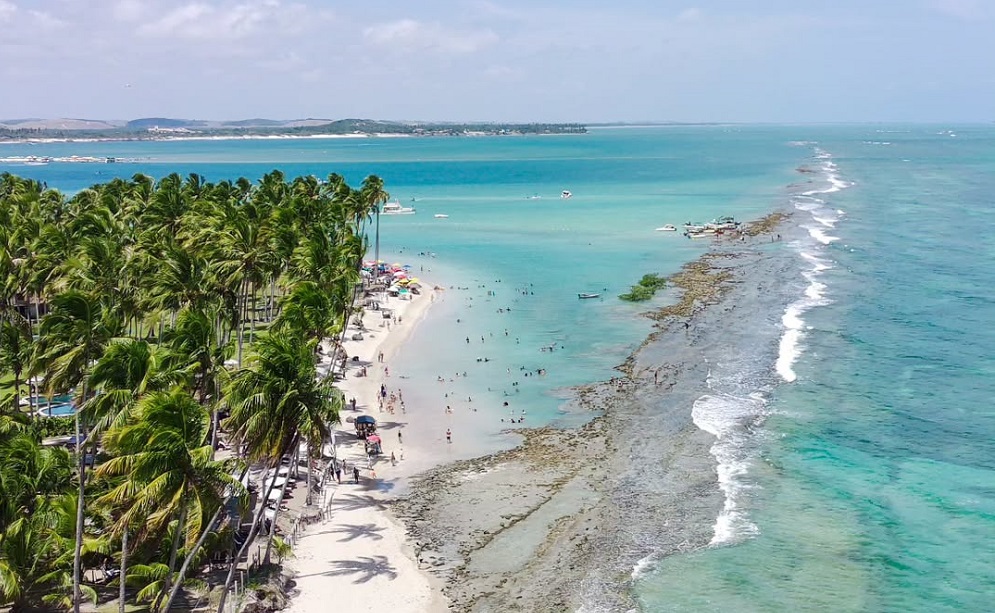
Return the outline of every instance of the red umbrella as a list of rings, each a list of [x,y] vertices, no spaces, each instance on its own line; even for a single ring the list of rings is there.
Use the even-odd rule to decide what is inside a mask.
[[[378,443],[382,440],[381,439],[378,435],[372,435],[367,437],[367,442],[374,443]]]

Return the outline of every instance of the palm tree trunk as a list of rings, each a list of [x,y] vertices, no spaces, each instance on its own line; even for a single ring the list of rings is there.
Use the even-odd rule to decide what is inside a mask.
[[[220,597],[217,613],[224,613],[224,607],[227,597],[235,576],[240,559],[245,555],[258,532],[266,506],[266,502],[275,484],[276,473],[267,488],[265,482],[265,478],[269,471],[264,471],[264,479],[263,496],[250,528],[250,532],[248,536],[229,567],[229,571]],[[291,447],[292,448],[296,446],[296,437]]]
[[[79,613],[81,601],[80,581],[81,577],[81,553],[83,537],[84,519],[85,473],[85,455],[83,451],[79,411],[77,409],[74,413],[78,477],[77,508],[76,513],[75,538],[73,562],[73,613]],[[81,399],[86,399],[86,385],[84,380]]]
[[[19,413],[21,409],[20,404],[20,379],[21,369],[17,367],[14,371],[13,404],[13,410]],[[30,384],[29,386],[29,395],[30,393]]]
[[[269,565],[271,561],[271,553],[272,545],[276,530],[276,522],[280,512],[280,507],[284,498],[286,490],[290,481],[289,473],[281,488],[279,497],[277,501],[272,524],[267,539],[267,544],[263,560],[264,565]],[[294,446],[295,452],[298,452],[299,444],[299,440]],[[294,461],[296,462],[296,456]]]
[[[306,504],[309,505],[313,503],[312,484],[312,461],[311,456],[314,451],[309,443],[308,447],[308,451],[306,459],[307,463],[307,489]]]
[[[127,564],[128,542],[129,531],[127,525],[123,531],[122,538],[121,561],[119,571],[119,613],[125,613],[126,605],[126,588]]]
[[[239,294],[239,298],[240,304],[236,304],[237,318],[237,326],[236,330],[237,340],[237,364],[240,369],[242,365],[243,345],[243,327],[245,304],[245,293],[244,288],[246,283],[244,280],[240,283]]]
[[[187,513],[187,506],[185,505],[181,508],[177,523],[176,530],[174,534],[169,560],[168,571],[161,590],[151,608],[153,611],[158,610],[158,605],[170,590],[171,584],[172,574],[176,564],[177,555]]]
[[[255,323],[256,315],[256,304],[257,306],[256,297],[257,289],[255,284],[250,283],[250,299],[248,308],[249,312],[249,324],[250,328],[249,335],[249,342],[250,344],[254,342]]]
[[[180,569],[177,574],[176,580],[171,590],[168,598],[162,610],[164,613],[168,613],[173,603],[181,588],[191,564],[208,536],[211,532],[233,495],[229,494],[223,501],[214,514],[192,549],[188,553]],[[248,471],[248,466],[242,472],[239,478],[240,482]]]

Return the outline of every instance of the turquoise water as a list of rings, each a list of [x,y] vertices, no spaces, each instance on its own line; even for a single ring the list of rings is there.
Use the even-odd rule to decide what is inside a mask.
[[[455,378],[452,398],[430,389],[404,395],[411,412],[445,405],[491,413],[496,433],[505,403],[529,407],[528,425],[567,420],[560,408],[568,386],[604,379],[647,335],[650,323],[637,316],[644,308],[613,299],[644,273],[669,273],[706,250],[708,245],[653,231],[657,226],[730,214],[746,220],[781,206],[796,212],[778,254],[798,271],[783,283],[784,310],[770,313],[773,352],[730,357],[726,370],[747,366],[763,375],[763,417],[712,449],[718,460],[736,466],[723,488],[736,501],[736,516],[717,522],[714,546],[655,561],[635,584],[639,600],[646,611],[988,611],[995,588],[995,438],[995,289],[991,267],[995,250],[995,220],[990,210],[995,187],[995,131],[990,127],[781,127],[597,130],[586,136],[557,137],[0,145],[3,155],[85,155],[147,158],[133,164],[105,165],[0,166],[71,191],[116,175],[198,172],[210,179],[260,175],[278,165],[287,174],[339,172],[356,184],[368,173],[381,174],[393,196],[419,209],[415,216],[381,218],[384,258],[409,263],[426,279],[450,288],[391,372],[413,379]],[[604,300],[578,301],[577,292],[602,292]],[[544,377],[524,377],[521,368],[548,370]],[[802,163],[819,171],[817,178],[795,172]],[[737,372],[717,372],[716,377],[735,380]]]
[[[829,130],[811,138],[832,155],[840,178],[852,186],[820,197],[825,203],[798,219],[823,241],[798,241],[794,248],[808,256],[803,269],[814,270],[812,255],[825,268],[811,277],[817,296],[803,313],[792,383],[778,386],[771,398],[768,417],[755,439],[740,506],[758,532],[706,550],[664,560],[640,582],[639,591],[646,610],[703,611],[987,611],[995,588],[995,555],[988,545],[995,536],[995,410],[995,352],[993,273],[989,264],[995,245],[990,207],[995,187],[995,129],[954,127],[955,137],[934,128],[917,127],[886,134],[870,129]],[[811,212],[826,224],[803,219]],[[812,202],[800,198],[795,203],[809,209]]]

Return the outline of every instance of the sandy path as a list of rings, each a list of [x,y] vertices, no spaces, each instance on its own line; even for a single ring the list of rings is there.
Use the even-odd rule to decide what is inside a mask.
[[[402,525],[387,512],[384,504],[397,484],[417,465],[430,461],[425,455],[428,441],[421,441],[418,430],[404,430],[403,447],[396,436],[408,420],[398,407],[393,415],[378,409],[377,397],[382,383],[392,390],[397,382],[385,375],[384,368],[423,318],[438,292],[427,289],[412,300],[389,299],[381,304],[402,321],[388,324],[381,311],[365,310],[363,318],[365,330],[361,341],[350,340],[355,329],[350,328],[344,347],[348,356],[346,377],[336,385],[345,394],[346,402],[355,397],[358,411],[345,410],[336,437],[338,457],[347,462],[349,469],[342,476],[342,484],[332,483],[323,491],[323,503],[330,511],[325,521],[305,531],[295,548],[295,557],[287,564],[295,571],[299,595],[294,598],[287,610],[293,613],[325,612],[329,610],[410,612],[443,611],[447,609],[435,580],[419,569]],[[373,415],[378,421],[384,453],[372,468],[368,467],[363,443],[355,437],[352,419],[361,414]],[[352,466],[361,467],[360,484],[354,484]],[[356,376],[365,365],[368,377]],[[396,466],[390,461],[392,452],[398,460]],[[352,356],[359,356],[360,362],[351,361]],[[383,364],[377,359],[382,351]],[[409,461],[421,457],[420,463]]]

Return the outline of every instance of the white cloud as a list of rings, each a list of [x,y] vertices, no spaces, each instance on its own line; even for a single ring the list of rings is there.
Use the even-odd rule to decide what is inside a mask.
[[[278,3],[272,0],[226,5],[214,5],[201,2],[192,2],[174,9],[140,27],[139,34],[152,37],[216,40],[219,39],[228,40],[244,38],[258,32],[265,27],[285,24],[280,13],[284,11]]]
[[[692,22],[699,21],[703,17],[703,13],[701,9],[694,7],[683,10],[677,17],[677,22]]]
[[[12,20],[14,15],[18,11],[17,6],[12,2],[5,0],[0,0],[0,23],[3,23]]]
[[[138,21],[147,14],[147,9],[145,4],[139,0],[120,0],[113,5],[112,10],[112,14],[115,19],[119,21],[130,22]]]
[[[437,23],[429,23],[408,19],[402,19],[365,28],[363,33],[366,40],[376,45],[404,52],[427,51],[455,54],[465,54],[472,53],[497,42],[499,38],[492,30],[474,30],[462,31],[446,28]]]
[[[972,20],[981,18],[985,16],[985,11],[982,3],[978,0],[931,0],[930,6],[937,11],[946,15],[966,20]]]

